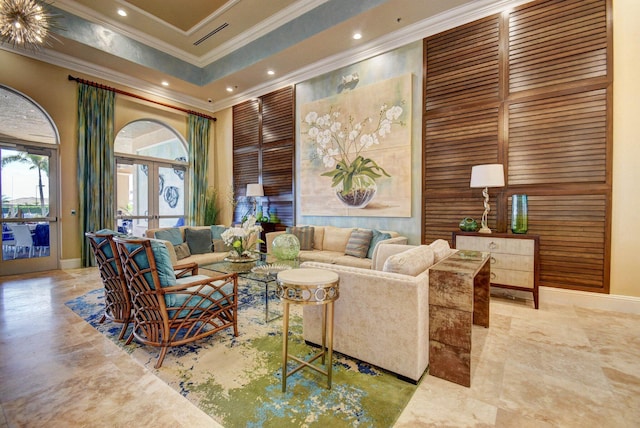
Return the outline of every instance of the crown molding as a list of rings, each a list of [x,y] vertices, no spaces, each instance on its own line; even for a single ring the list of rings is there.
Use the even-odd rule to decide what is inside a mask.
[[[280,78],[263,85],[258,85],[231,97],[219,101],[211,106],[217,111],[276,90],[284,86],[296,84],[376,56],[439,33],[491,15],[509,10],[534,0],[482,0],[468,3],[451,9],[420,21],[395,32],[387,34],[351,50],[342,52],[302,68]]]
[[[113,71],[113,70],[90,63],[65,54],[48,49],[42,49],[37,54],[29,51],[21,50],[2,45],[0,48],[13,53],[47,63],[69,70],[70,73],[81,73],[134,89],[148,95],[183,104],[190,107],[201,110],[208,114],[212,114],[212,104],[184,94],[164,88],[160,88],[140,79],[133,78],[129,75]]]
[[[171,56],[195,66],[202,68],[220,59],[238,49],[266,35],[272,31],[323,4],[330,0],[322,0],[298,1],[236,37],[199,56],[190,53],[124,24],[120,21],[114,20],[72,0],[58,0],[55,6],[69,14],[93,24],[98,25],[132,39],[144,45],[166,53]],[[186,38],[191,36],[220,15],[223,11],[217,11],[201,21],[195,26],[186,32],[123,0],[117,0],[123,5],[153,20],[167,30],[178,34]],[[224,5],[224,11],[234,6],[239,0],[233,0]],[[64,33],[59,35],[64,37]]]

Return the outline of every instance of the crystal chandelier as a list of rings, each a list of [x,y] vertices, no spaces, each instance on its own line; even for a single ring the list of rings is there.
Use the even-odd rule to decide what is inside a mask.
[[[47,12],[45,4],[36,0],[0,0],[0,40],[5,43],[34,50],[38,50],[46,41],[51,25],[52,16]]]

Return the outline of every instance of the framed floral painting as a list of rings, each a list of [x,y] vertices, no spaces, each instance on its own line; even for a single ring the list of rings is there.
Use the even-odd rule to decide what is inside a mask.
[[[301,159],[300,192],[302,215],[389,217],[411,217],[411,74],[389,79],[302,105],[300,112]]]

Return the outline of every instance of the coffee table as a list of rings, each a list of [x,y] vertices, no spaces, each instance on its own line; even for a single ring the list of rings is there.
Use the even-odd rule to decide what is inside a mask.
[[[270,286],[273,285],[271,289],[271,294],[275,295],[275,290],[277,271],[268,273],[264,272],[255,272],[251,271],[256,267],[272,265],[261,260],[249,262],[238,262],[222,261],[200,266],[199,269],[222,273],[237,273],[240,278],[248,279],[260,283],[264,285],[265,317],[265,322],[270,322],[282,317],[281,313],[270,314],[269,309],[269,300]],[[295,268],[299,266],[299,262],[296,260],[292,261],[282,261],[274,264],[279,265],[287,265]],[[269,315],[275,315],[270,318]]]

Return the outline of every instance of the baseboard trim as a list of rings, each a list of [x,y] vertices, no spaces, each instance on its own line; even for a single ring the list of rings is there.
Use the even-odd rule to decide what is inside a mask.
[[[631,296],[605,294],[564,289],[549,287],[539,287],[539,296],[541,305],[547,303],[578,306],[582,307],[635,314],[640,314],[640,298]]]
[[[81,260],[82,259],[79,258],[75,259],[62,259],[59,261],[60,267],[61,270],[76,269],[81,268]]]

